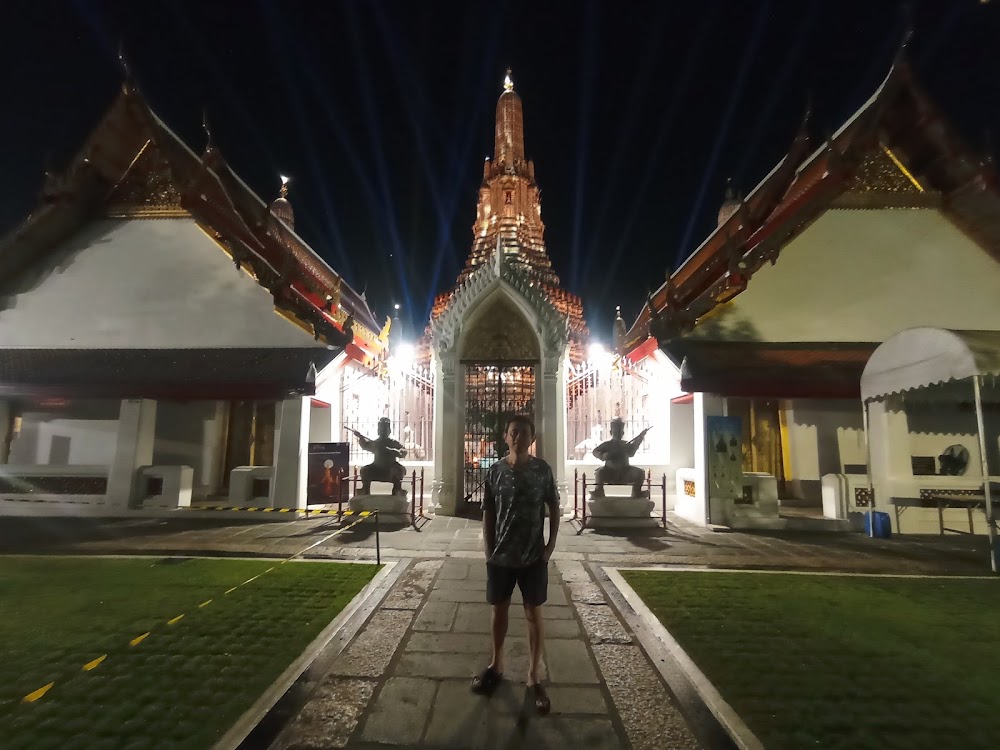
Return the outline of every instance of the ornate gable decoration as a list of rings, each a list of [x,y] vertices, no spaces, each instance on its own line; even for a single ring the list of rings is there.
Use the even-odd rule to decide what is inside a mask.
[[[527,303],[535,311],[540,329],[539,333],[544,352],[560,357],[566,349],[569,338],[568,319],[560,315],[539,286],[527,273],[507,261],[499,243],[492,262],[484,263],[457,287],[444,311],[430,325],[435,348],[441,353],[452,351],[456,347],[462,324],[473,304],[500,282],[512,287]]]
[[[832,205],[839,208],[863,208],[920,207],[940,203],[940,194],[924,187],[905,167],[895,153],[882,143],[870,148],[864,155],[856,169],[846,191],[836,198]]]
[[[182,206],[181,196],[169,165],[157,145],[151,140],[147,140],[109,196],[106,212],[109,217],[120,218],[174,218],[190,216]]]

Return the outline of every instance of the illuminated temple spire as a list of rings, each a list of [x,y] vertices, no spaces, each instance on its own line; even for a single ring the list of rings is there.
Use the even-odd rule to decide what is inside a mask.
[[[503,165],[507,173],[521,173],[525,166],[525,158],[522,103],[514,88],[509,67],[502,86],[504,90],[497,103],[495,133],[494,164]]]
[[[544,241],[544,225],[541,218],[540,190],[535,180],[534,164],[526,158],[522,101],[515,89],[511,71],[507,69],[496,107],[494,155],[486,158],[483,169],[483,180],[479,189],[477,212],[473,230],[473,243],[465,265],[458,277],[458,284],[462,283],[481,266],[495,263],[498,269],[507,263],[529,274],[545,292],[548,298],[560,315],[569,316],[574,362],[582,357],[584,339],[589,335],[582,316],[582,303],[578,297],[563,290],[558,277],[552,269]],[[450,298],[448,293],[436,297],[432,314],[433,318],[442,311]]]
[[[473,245],[460,281],[479,265],[490,261],[499,244],[506,258],[530,267],[541,274],[547,282],[558,285],[559,281],[553,272],[544,244],[539,189],[535,181],[534,164],[525,157],[523,109],[521,99],[515,90],[511,72],[508,68],[496,107],[495,139],[493,157],[485,160],[483,178],[479,193],[477,216],[473,229],[474,238]]]

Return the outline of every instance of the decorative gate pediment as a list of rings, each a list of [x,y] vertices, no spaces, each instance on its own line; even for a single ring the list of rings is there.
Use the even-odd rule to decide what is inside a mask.
[[[504,292],[494,292],[492,298],[483,303],[483,307],[475,311],[475,318],[463,336],[459,356],[462,361],[539,361],[541,354],[537,335],[524,315]]]
[[[522,300],[534,319],[525,323],[535,326],[534,337],[547,357],[558,361],[565,351],[569,340],[568,318],[561,315],[527,272],[507,261],[498,246],[493,262],[481,266],[457,287],[448,305],[431,326],[433,345],[439,354],[455,354],[463,328],[469,321],[479,304],[494,304],[487,299],[501,286],[507,287],[504,291]],[[504,342],[501,337],[496,343],[509,345],[512,351],[521,345],[515,339]],[[459,355],[464,359],[470,358],[463,352]],[[507,301],[513,307],[518,307],[511,301]],[[512,338],[508,331],[507,339]]]

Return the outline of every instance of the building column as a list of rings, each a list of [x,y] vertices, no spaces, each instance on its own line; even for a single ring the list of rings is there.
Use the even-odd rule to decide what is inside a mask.
[[[114,458],[109,472],[107,486],[107,499],[113,505],[128,507],[131,503],[134,495],[136,470],[140,467],[152,464],[156,421],[156,401],[145,399],[128,399],[121,402]]]
[[[331,376],[325,390],[329,397],[330,408],[329,412],[331,442],[345,442],[343,427],[343,369],[338,369]]]
[[[566,415],[565,392],[565,371],[563,367],[563,357],[557,354],[546,352],[538,369],[540,376],[540,386],[536,392],[536,426],[539,434],[538,449],[539,456],[551,465],[564,510],[569,501],[570,495],[566,474]]]
[[[306,508],[306,483],[311,402],[310,397],[293,397],[277,403],[277,414],[274,443],[273,471],[270,486],[270,507],[302,509]]]
[[[458,458],[463,445],[459,430],[461,429],[458,405],[463,395],[465,378],[459,378],[459,368],[453,354],[446,354],[442,357],[435,359],[434,420],[434,477],[431,501],[436,514],[453,516],[457,513],[462,465]]]
[[[8,463],[11,442],[13,437],[13,420],[14,414],[12,414],[10,401],[0,400],[0,463]]]
[[[712,522],[718,522],[723,508],[711,507],[707,449],[706,420],[707,416],[722,416],[724,409],[724,400],[718,396],[702,393],[694,393],[693,404],[693,423],[694,441],[693,447],[695,486],[695,497],[677,496],[675,510],[678,515],[694,523],[704,526],[710,522],[708,517],[710,509],[713,516]]]
[[[203,434],[202,459],[203,463],[202,476],[195,478],[195,485],[201,484],[208,495],[216,494],[223,486],[223,474],[225,466],[225,456],[226,448],[225,439],[227,412],[227,404],[223,401],[216,401],[212,417],[203,423]]]

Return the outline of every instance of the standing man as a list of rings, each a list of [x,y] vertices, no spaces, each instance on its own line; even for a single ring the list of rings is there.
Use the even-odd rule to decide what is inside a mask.
[[[506,456],[491,466],[486,478],[483,505],[483,529],[487,567],[487,600],[492,606],[492,659],[488,667],[473,679],[472,688],[476,693],[491,694],[503,677],[503,646],[508,626],[508,611],[515,584],[520,588],[528,627],[529,655],[528,688],[533,691],[537,710],[544,715],[550,711],[550,701],[538,678],[543,632],[541,608],[547,597],[548,562],[555,546],[560,516],[559,498],[552,470],[546,462],[527,453],[535,438],[534,422],[527,416],[517,415],[509,418],[504,437],[509,450]],[[544,518],[546,506],[549,513],[549,541],[544,541]]]

